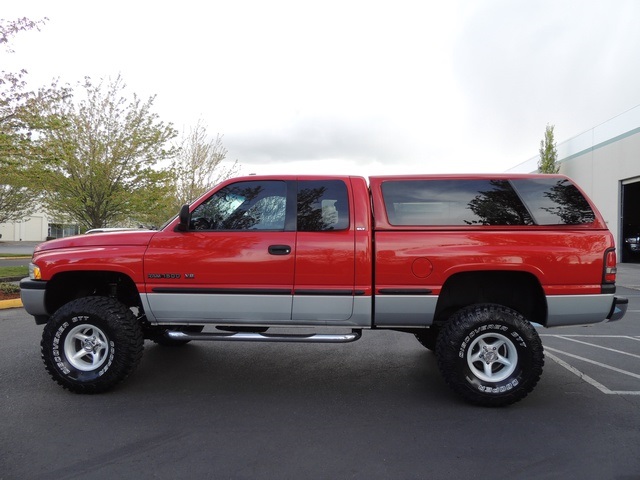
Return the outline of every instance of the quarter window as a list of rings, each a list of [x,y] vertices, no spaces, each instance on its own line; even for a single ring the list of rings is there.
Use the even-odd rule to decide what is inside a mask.
[[[297,231],[326,231],[343,230],[349,228],[349,211],[347,189],[345,183],[339,180],[325,180],[321,181],[298,181],[297,209]]]

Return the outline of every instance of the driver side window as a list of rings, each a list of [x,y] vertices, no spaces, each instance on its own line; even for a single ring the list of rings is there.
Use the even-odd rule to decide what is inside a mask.
[[[194,210],[191,215],[190,230],[234,230],[238,231],[251,230],[260,230],[283,231],[285,227],[286,207],[286,183],[282,181],[246,181],[232,184],[217,192]]]

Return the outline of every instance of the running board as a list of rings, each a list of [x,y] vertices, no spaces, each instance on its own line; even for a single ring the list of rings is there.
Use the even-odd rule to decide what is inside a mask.
[[[205,332],[199,333],[167,330],[164,335],[167,339],[180,340],[228,341],[269,342],[286,342],[309,343],[348,343],[360,339],[361,335],[361,330],[353,330],[352,333],[344,334],[284,334],[250,333],[245,332],[235,333],[211,333]]]

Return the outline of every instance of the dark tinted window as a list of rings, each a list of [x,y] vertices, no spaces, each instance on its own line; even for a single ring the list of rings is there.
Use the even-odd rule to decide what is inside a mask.
[[[572,225],[590,223],[595,220],[595,215],[588,202],[574,185],[566,179],[550,178],[543,176],[533,179],[518,179],[512,181],[513,186],[527,205],[533,217],[536,224],[545,225],[565,224]]]
[[[502,180],[417,180],[415,181],[390,181],[382,183],[382,190],[389,221],[393,225],[528,225],[534,222],[508,181]]]
[[[191,216],[190,229],[199,230],[284,230],[286,213],[286,183],[281,181],[251,181],[234,183],[217,192],[193,211]]]
[[[322,181],[298,181],[297,210],[297,231],[322,231],[347,229],[349,225],[349,209],[346,185],[341,180],[326,180]]]

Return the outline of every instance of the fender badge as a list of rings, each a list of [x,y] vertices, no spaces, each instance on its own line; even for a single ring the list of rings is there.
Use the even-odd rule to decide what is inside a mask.
[[[181,278],[181,274],[177,273],[152,273],[148,274],[148,279],[179,279]]]

